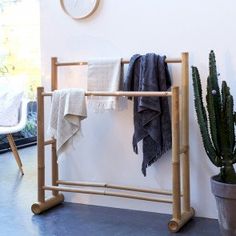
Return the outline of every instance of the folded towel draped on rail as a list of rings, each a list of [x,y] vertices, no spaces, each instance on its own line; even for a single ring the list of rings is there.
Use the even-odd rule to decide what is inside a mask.
[[[88,61],[88,91],[108,91],[112,92],[120,90],[122,82],[121,62],[121,58],[117,58],[112,59],[108,58],[101,58]],[[125,107],[124,102],[124,98],[119,97],[97,96],[89,97],[89,104],[95,112],[103,112],[106,110],[121,110]]]
[[[62,152],[65,145],[70,138],[74,135],[81,130],[81,121],[87,117],[87,113],[85,97],[85,91],[82,89],[64,89],[60,90],[56,90],[53,92],[52,99],[51,113],[50,114],[49,129],[48,131],[50,136],[57,139],[57,147],[56,147],[58,154]]]
[[[138,142],[142,140],[143,142],[143,156],[142,171],[145,177],[146,175],[146,168],[154,162],[164,153],[171,148],[171,121],[168,102],[168,97],[136,97],[134,100],[134,124],[133,147],[135,153],[138,153]],[[166,62],[165,61],[166,57],[150,53],[145,55],[135,55],[131,58],[124,86],[124,90],[129,91],[166,91],[171,87],[171,82]]]

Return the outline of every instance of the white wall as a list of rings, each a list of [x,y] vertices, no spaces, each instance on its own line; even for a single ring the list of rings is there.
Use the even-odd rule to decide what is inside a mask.
[[[60,60],[69,61],[101,56],[106,57],[119,56],[127,58],[136,53],[155,52],[161,54],[165,54],[169,57],[179,57],[181,52],[186,51],[190,52],[190,65],[198,65],[204,81],[208,71],[208,54],[211,49],[215,50],[217,58],[218,69],[221,74],[220,78],[226,79],[231,86],[234,95],[236,91],[235,83],[236,73],[236,29],[234,25],[236,18],[236,3],[232,0],[225,2],[219,0],[199,1],[195,2],[184,0],[180,1],[140,0],[111,0],[107,1],[101,0],[100,5],[96,13],[87,20],[75,21],[63,13],[58,0],[41,0],[41,20],[42,76],[44,85],[48,90],[50,83],[50,57],[57,56]],[[131,144],[133,130],[132,121],[132,106],[130,102],[129,109],[123,112],[114,112],[102,114],[89,113],[89,118],[83,122],[84,139],[73,141],[74,152],[68,150],[60,166],[61,177],[73,180],[86,180],[148,187],[169,189],[171,176],[170,167],[170,153],[148,169],[148,175],[145,179],[140,172],[141,156],[134,155]],[[190,124],[191,188],[191,204],[196,210],[197,216],[217,217],[215,201],[211,193],[209,180],[210,176],[217,173],[217,169],[209,162],[203,149],[193,107],[193,100],[192,87],[190,82]],[[170,206],[146,202],[100,196],[94,196],[66,194],[67,201],[134,209],[158,212],[170,212]],[[60,70],[60,87],[86,86],[86,68],[68,68]],[[178,65],[173,65],[171,69],[172,74],[176,74],[174,81],[178,84],[180,69]]]

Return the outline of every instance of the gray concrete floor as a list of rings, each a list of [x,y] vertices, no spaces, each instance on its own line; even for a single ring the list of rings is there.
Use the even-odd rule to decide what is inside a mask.
[[[40,235],[45,236],[114,236],[160,236],[175,235],[168,232],[166,224],[171,217],[168,215],[137,211],[85,205],[69,203],[65,203],[41,215],[37,216],[33,215],[30,209],[31,205],[36,199],[36,146],[19,150],[24,167],[25,175],[22,177],[13,158],[12,153],[0,154],[0,236],[36,236]],[[176,235],[197,236],[215,236],[220,235],[218,224],[216,220],[195,217]]]

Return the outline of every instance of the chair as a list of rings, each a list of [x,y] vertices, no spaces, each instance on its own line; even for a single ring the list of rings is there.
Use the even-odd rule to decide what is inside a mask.
[[[19,111],[19,122],[14,126],[10,126],[8,127],[4,126],[0,126],[0,134],[2,134],[6,135],[11,149],[12,151],[18,166],[23,176],[24,174],[24,172],[22,167],[22,163],[15,144],[12,134],[22,130],[26,125],[27,119],[27,105],[28,101],[26,99],[22,99],[21,105]]]

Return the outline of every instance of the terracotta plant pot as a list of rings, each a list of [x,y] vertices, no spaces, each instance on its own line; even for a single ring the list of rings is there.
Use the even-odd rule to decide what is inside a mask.
[[[218,214],[219,222],[221,233],[224,236],[236,236],[236,184],[226,184],[215,180],[215,176],[214,176],[212,177],[211,178],[211,186],[212,192],[215,196],[218,210]]]

